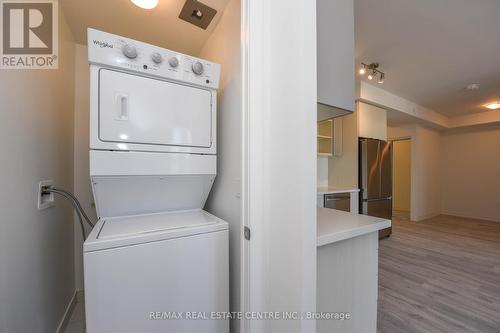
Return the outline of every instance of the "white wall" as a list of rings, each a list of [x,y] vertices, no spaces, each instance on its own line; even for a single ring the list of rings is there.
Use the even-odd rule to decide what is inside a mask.
[[[445,214],[496,221],[500,221],[500,124],[490,125],[451,131],[443,134],[441,142],[442,212]]]
[[[89,172],[89,79],[90,81],[87,49],[86,45],[77,44],[75,50],[75,99],[74,108],[75,112],[74,119],[74,192],[86,212],[93,221],[97,220],[96,212],[93,203],[94,201],[92,193]],[[74,230],[75,236],[75,281],[77,290],[83,290],[83,243],[79,223],[75,215],[75,225]],[[86,226],[87,233],[91,230]]]
[[[247,219],[253,235],[250,244],[250,310],[255,311],[314,311],[316,307],[316,165],[317,158],[316,145],[317,120],[316,71],[316,9],[314,0],[244,0],[242,5],[245,29],[242,36],[247,46],[244,58],[244,90],[245,139],[244,144],[246,151],[244,162],[248,162],[248,172],[244,184],[244,194],[250,206],[244,206],[244,215]],[[270,320],[261,322],[251,321],[251,332],[266,333],[315,332],[315,322],[311,320]]]
[[[358,102],[357,105],[358,133],[359,137],[370,138],[382,140],[387,140],[387,112],[385,109],[361,102]]]
[[[199,56],[221,64],[222,74],[218,93],[217,128],[217,142],[218,146],[217,157],[217,177],[205,207],[206,210],[227,221],[230,227],[230,311],[241,311],[241,305],[241,261],[242,231],[241,201],[242,157],[242,133],[241,56],[241,35],[240,31],[241,15],[240,0],[231,0],[224,11],[220,21],[212,34],[204,46]],[[231,323],[231,332],[239,332],[239,323],[233,319]]]
[[[412,210],[412,219],[417,221],[432,217],[440,214],[441,210],[440,181],[440,156],[441,152],[440,143],[440,133],[436,131],[419,126],[415,127],[415,137],[412,141],[412,149],[414,152],[412,163],[412,170],[415,178],[412,184],[412,196],[411,200]]]
[[[71,191],[73,187],[73,122],[74,90],[74,41],[61,12],[59,22],[59,70],[2,70],[0,77],[0,97],[2,104],[0,115],[0,140],[3,146],[3,152],[0,156],[0,173],[2,189],[0,196],[0,332],[5,333],[35,332],[54,333],[74,293],[73,240],[73,212],[69,203],[61,198],[56,198],[56,206],[42,211],[37,211],[37,185],[39,181],[52,179],[57,186]]]
[[[329,166],[331,163],[329,158],[324,156],[322,156],[317,158],[317,186],[320,187],[328,187],[329,185]]]
[[[388,127],[388,138],[392,139],[411,138],[411,220],[418,221],[441,214],[441,200],[440,161],[441,147],[440,133],[436,131],[416,125],[401,127]]]

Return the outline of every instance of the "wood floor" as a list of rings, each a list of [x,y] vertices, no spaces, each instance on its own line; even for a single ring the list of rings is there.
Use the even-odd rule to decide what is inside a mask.
[[[400,217],[393,220],[393,233],[390,238],[381,240],[379,250],[379,298],[378,333],[418,333],[422,332],[447,333],[500,332],[500,223],[480,221],[446,216],[440,216],[423,222],[411,222]]]

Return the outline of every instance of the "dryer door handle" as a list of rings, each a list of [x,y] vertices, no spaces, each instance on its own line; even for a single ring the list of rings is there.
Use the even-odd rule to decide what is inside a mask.
[[[129,119],[129,95],[120,93],[116,95],[116,103],[117,111],[116,120],[124,121],[128,121]]]

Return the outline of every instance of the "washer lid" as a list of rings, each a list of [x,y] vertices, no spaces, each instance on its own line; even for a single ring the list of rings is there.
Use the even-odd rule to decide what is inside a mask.
[[[228,229],[227,223],[220,219],[202,210],[194,210],[192,211],[182,211],[130,216],[106,218],[100,219],[85,242],[84,245],[84,252],[134,245],[148,242],[164,240],[189,236]]]

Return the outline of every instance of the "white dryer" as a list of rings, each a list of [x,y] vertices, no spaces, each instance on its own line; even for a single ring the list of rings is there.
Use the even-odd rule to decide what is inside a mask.
[[[87,333],[132,332],[229,332],[229,321],[212,319],[213,312],[229,312],[228,223],[202,210],[216,175],[216,94],[220,73],[220,65],[115,35],[88,29],[88,48],[91,78],[90,161],[90,175],[99,220],[84,244],[84,272]]]

